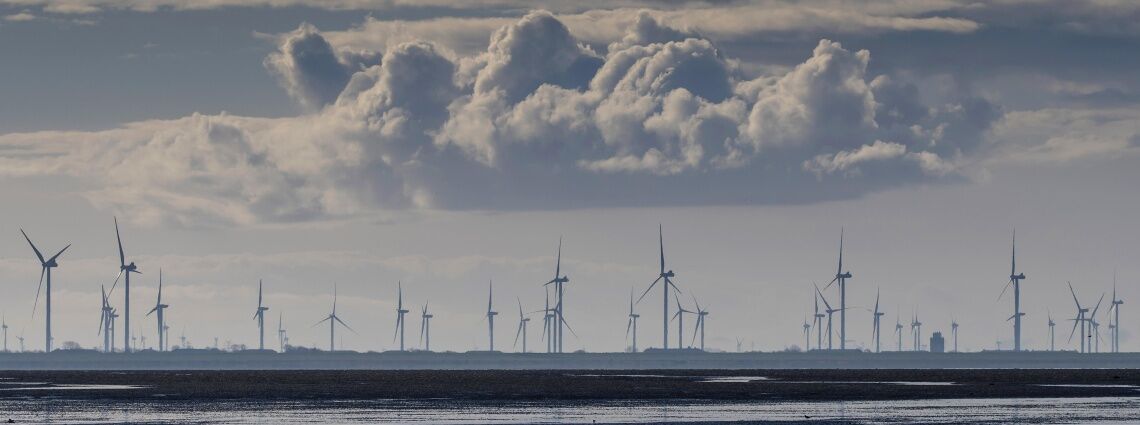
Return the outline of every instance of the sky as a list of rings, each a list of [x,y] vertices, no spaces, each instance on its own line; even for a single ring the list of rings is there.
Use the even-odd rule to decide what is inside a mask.
[[[850,346],[872,347],[870,310],[880,298],[884,348],[895,348],[894,324],[919,316],[925,336],[960,322],[960,350],[1012,346],[1012,294],[1000,296],[1008,278],[1012,232],[1017,231],[1026,348],[1048,346],[1047,317],[1055,318],[1057,348],[1076,348],[1068,338],[1075,309],[1067,282],[1086,306],[1107,294],[1098,314],[1106,350],[1108,306],[1116,276],[1123,350],[1140,350],[1129,305],[1140,293],[1135,287],[1140,135],[1140,5],[1126,1],[641,1],[369,1],[0,0],[0,145],[0,284],[11,349],[24,334],[28,348],[43,346],[43,295],[36,299],[39,265],[19,232],[22,228],[44,252],[72,244],[53,272],[52,304],[55,340],[96,347],[101,285],[109,286],[118,272],[113,217],[119,218],[126,254],[143,272],[132,281],[131,328],[154,345],[157,272],[162,269],[168,325],[195,345],[256,344],[257,281],[264,280],[269,345],[280,319],[294,345],[326,345],[327,327],[312,327],[329,313],[337,285],[337,314],[357,331],[337,333],[345,350],[393,350],[397,284],[410,308],[406,345],[419,347],[420,309],[429,304],[433,350],[487,349],[485,302],[493,280],[497,349],[513,352],[519,314],[541,310],[561,237],[563,270],[570,277],[565,302],[568,350],[623,351],[631,294],[638,297],[658,275],[657,225],[663,226],[667,268],[674,270],[684,306],[708,309],[705,343],[710,350],[778,350],[803,346],[802,324],[813,313],[814,282],[823,286],[834,276],[840,230],[846,234],[844,264],[854,276],[847,285]],[[638,302],[640,348],[661,345],[662,313],[659,291]],[[541,315],[530,315],[529,349],[541,347]],[[686,317],[684,343],[693,342],[692,318]],[[839,303],[835,286],[823,292],[831,304]],[[123,311],[122,289],[111,300]]]

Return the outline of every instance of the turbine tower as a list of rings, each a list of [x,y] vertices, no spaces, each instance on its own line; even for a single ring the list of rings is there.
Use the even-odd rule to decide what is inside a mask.
[[[428,312],[428,303],[425,303],[422,308],[421,315],[421,331],[420,338],[424,345],[424,351],[430,351],[430,321],[434,316]]]
[[[563,325],[565,322],[563,314],[564,302],[564,284],[570,281],[567,275],[561,275],[560,266],[560,258],[562,239],[560,236],[556,258],[556,268],[554,278],[544,284],[544,287],[554,283],[555,298],[554,319],[552,331],[551,335],[553,347],[553,351],[559,353],[563,352]]]
[[[542,339],[546,341],[547,353],[553,353],[555,350],[554,337],[553,339],[555,318],[556,319],[555,310],[550,308],[550,292],[548,287],[546,293],[544,312],[544,325]]]
[[[659,223],[660,270],[659,276],[638,299],[638,304],[658,282],[664,280],[663,289],[663,349],[668,349],[668,325],[670,321],[668,300],[670,287],[677,291],[676,285],[672,282],[671,278],[675,276],[672,270],[666,271],[663,243],[663,228]],[[678,348],[680,348],[681,340],[677,341]]]
[[[633,300],[634,293],[631,288],[630,304],[630,308],[628,316],[626,338],[629,338],[632,329],[632,340],[631,353],[637,353],[637,321],[640,316],[634,312],[634,298]]]
[[[1124,304],[1124,300],[1117,298],[1116,291],[1116,274],[1114,270],[1113,285],[1113,290],[1112,303],[1109,312],[1112,316],[1110,316],[1110,327],[1112,331],[1110,335],[1111,338],[1112,352],[1118,353],[1120,349],[1119,341],[1120,333],[1120,319],[1119,314],[1120,306]]]
[[[259,350],[265,350],[264,337],[264,313],[270,309],[267,307],[263,306],[263,283],[259,278],[258,304],[252,319],[257,319],[259,332]]]
[[[3,352],[8,352],[8,331],[9,327],[6,323],[6,315],[0,315],[0,328],[3,332]]]
[[[335,351],[335,327],[338,322],[347,329],[355,334],[357,332],[348,325],[336,314],[337,294],[336,286],[334,283],[334,295],[331,312],[327,317],[316,323],[312,326],[314,327],[328,321],[330,326],[329,352]]]
[[[158,334],[158,351],[165,351],[166,343],[166,336],[164,330],[164,310],[170,306],[162,303],[162,297],[163,275],[162,270],[160,267],[159,278],[159,285],[157,298],[155,306],[145,315],[149,317],[152,313],[156,313]]]
[[[45,352],[51,352],[53,343],[51,317],[51,268],[58,267],[57,258],[72,245],[69,244],[53,256],[45,260],[44,257],[25,232],[21,228],[21,232],[32,248],[41,264],[41,275],[37,290],[32,316],[34,317],[41,287],[43,286],[45,275],[47,284],[45,294]]]
[[[120,277],[124,278],[124,339],[124,352],[130,352],[130,285],[130,273],[136,273],[141,274],[134,262],[127,263],[122,244],[119,229],[117,222],[117,217],[115,217],[115,227],[120,259],[120,271],[113,284],[110,293],[112,293]]]
[[[394,334],[393,339],[394,341],[398,335],[400,343],[400,351],[405,351],[405,323],[404,316],[411,311],[403,308],[402,303],[402,282],[398,281],[398,303],[396,311],[397,315],[396,322],[396,331]]]
[[[489,295],[486,316],[489,328],[489,351],[494,351],[494,317],[499,313],[492,310],[493,295],[493,282],[489,282]]]
[[[839,246],[839,255],[837,271],[833,280],[824,288],[825,290],[833,284],[838,284],[840,292],[840,324],[840,349],[845,350],[846,334],[845,320],[846,312],[846,281],[854,276],[848,271],[844,273],[843,266],[843,251],[844,231],[841,227],[841,236]]]
[[[704,352],[705,348],[704,340],[705,342],[705,324],[706,318],[709,314],[709,312],[701,307],[694,295],[693,300],[696,307],[696,312],[694,313],[697,317],[693,337],[694,341],[691,341],[690,346],[692,346],[697,336],[698,330],[700,334],[700,350]]]
[[[522,340],[522,352],[527,353],[526,336],[527,338],[526,331],[527,324],[530,320],[529,318],[525,317],[521,303],[521,299],[517,299],[518,303],[519,311],[519,325],[514,343],[512,347],[517,346],[518,341],[521,334]]]
[[[886,314],[879,311],[879,306],[880,296],[878,288],[876,294],[876,300],[873,315],[873,338],[875,342],[875,353],[881,352],[880,346],[881,331],[880,333],[881,316]]]
[[[999,300],[1011,285],[1014,290],[1014,314],[1006,321],[1014,320],[1014,351],[1021,351],[1021,319],[1024,315],[1020,309],[1020,285],[1021,281],[1026,279],[1025,273],[1018,273],[1016,267],[1016,232],[1014,229],[1012,241],[1013,239],[1011,254],[1011,273],[1008,281],[1002,292],[999,296]]]

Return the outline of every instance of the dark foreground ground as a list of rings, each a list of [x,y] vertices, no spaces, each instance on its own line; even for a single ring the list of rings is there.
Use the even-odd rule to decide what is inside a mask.
[[[898,400],[975,398],[1096,397],[1140,396],[1140,370],[1074,369],[1002,370],[759,370],[555,371],[146,371],[0,371],[0,400],[44,398],[122,400],[336,400],[431,399],[517,401],[540,400],[656,400],[660,399],[810,401],[839,400]]]

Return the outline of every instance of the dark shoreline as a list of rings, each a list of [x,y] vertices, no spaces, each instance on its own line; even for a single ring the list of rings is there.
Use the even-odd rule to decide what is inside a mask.
[[[627,400],[756,401],[899,400],[983,398],[1098,397],[1140,397],[1140,370],[1081,369],[969,370],[780,370],[766,370],[508,371],[64,371],[0,371],[0,400],[34,398],[132,400],[413,400],[443,399],[477,401],[586,401]],[[53,387],[71,385],[127,385],[139,388],[105,388],[83,389]],[[725,382],[708,382],[715,377],[761,377],[766,378]]]

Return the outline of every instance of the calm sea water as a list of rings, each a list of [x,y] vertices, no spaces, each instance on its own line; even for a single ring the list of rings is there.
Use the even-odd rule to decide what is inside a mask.
[[[721,403],[673,401],[617,402],[512,402],[506,403],[437,401],[321,401],[317,402],[179,401],[113,401],[34,398],[0,401],[0,421],[10,418],[19,423],[70,423],[93,424],[122,423],[197,423],[201,424],[310,423],[417,423],[450,424],[486,423],[642,423],[665,422],[779,422],[802,421],[830,423],[1135,423],[1140,420],[1140,398],[986,399],[856,402],[767,402]]]

